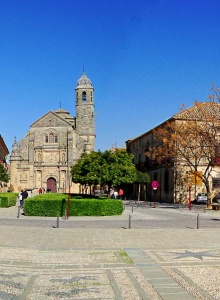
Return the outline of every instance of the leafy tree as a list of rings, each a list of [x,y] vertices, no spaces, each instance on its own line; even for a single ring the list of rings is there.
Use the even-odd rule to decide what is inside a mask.
[[[0,166],[0,181],[2,186],[2,182],[7,183],[9,182],[9,176],[7,172],[7,171],[1,163]]]
[[[208,204],[209,206],[211,201],[210,186],[211,173],[216,164],[217,158],[220,157],[219,145],[220,137],[220,105],[212,101],[200,103],[196,102],[194,108],[179,113],[165,123],[155,129],[153,133],[154,137],[153,145],[146,153],[147,156],[159,163],[169,167],[173,167],[180,172],[177,173],[182,174],[183,172],[185,177],[186,170],[200,177],[206,188],[208,196]],[[202,168],[203,172],[198,172]]]
[[[71,171],[72,177],[72,181],[83,185],[86,184],[92,185],[93,184],[101,184],[101,176],[100,172],[101,168],[101,162],[102,154],[99,150],[99,152],[84,153],[82,156],[72,168]]]
[[[73,182],[84,184],[94,185],[99,184],[102,186],[106,184],[110,190],[110,186],[118,186],[122,184],[131,183],[135,182],[137,175],[135,166],[132,161],[133,159],[133,155],[127,153],[126,149],[117,149],[113,151],[107,151],[102,152],[100,151],[96,152],[92,152],[88,154],[83,154],[81,158],[71,169],[72,177]]]

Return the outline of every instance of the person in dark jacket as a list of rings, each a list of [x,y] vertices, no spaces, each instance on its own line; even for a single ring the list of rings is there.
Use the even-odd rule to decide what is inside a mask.
[[[27,190],[25,190],[21,192],[22,199],[21,202],[22,200],[21,204],[22,202],[21,208],[23,208],[24,202],[27,197],[28,199],[28,194]]]

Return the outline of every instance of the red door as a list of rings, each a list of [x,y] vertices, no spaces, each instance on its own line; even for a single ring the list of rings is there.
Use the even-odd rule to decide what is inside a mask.
[[[55,179],[51,177],[51,179],[50,177],[47,181],[47,191],[50,191],[56,193],[57,192],[56,181]]]

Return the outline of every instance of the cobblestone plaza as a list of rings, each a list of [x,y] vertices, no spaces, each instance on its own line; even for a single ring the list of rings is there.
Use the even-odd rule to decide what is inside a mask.
[[[103,217],[71,217],[67,220],[60,219],[58,223],[56,218],[27,217],[23,215],[17,215],[18,207],[0,208],[0,264],[1,268],[0,277],[0,299],[6,299],[132,299],[220,299],[219,281],[220,275],[220,250],[218,236],[220,229],[220,216],[218,211],[206,211],[199,206],[190,211],[185,207],[164,206],[160,204],[155,208],[149,206],[125,203],[125,210],[121,216]],[[198,213],[201,217],[200,224],[201,228],[197,229]]]

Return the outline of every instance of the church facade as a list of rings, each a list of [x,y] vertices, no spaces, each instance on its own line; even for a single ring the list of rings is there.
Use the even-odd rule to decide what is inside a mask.
[[[84,152],[88,153],[94,150],[95,138],[94,98],[94,89],[90,80],[84,72],[77,82],[75,90],[75,106],[76,116],[71,116],[69,112],[61,108],[55,111],[50,111],[37,120],[31,125],[29,130],[24,138],[18,142],[15,138],[10,159],[10,189],[13,191],[19,191],[22,189],[29,189],[37,192],[40,188],[46,191],[57,192],[68,192],[70,187],[71,192],[79,192],[79,187],[71,182],[70,170]]]

